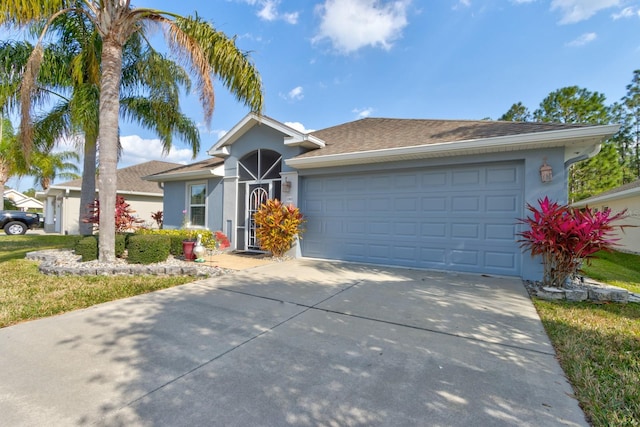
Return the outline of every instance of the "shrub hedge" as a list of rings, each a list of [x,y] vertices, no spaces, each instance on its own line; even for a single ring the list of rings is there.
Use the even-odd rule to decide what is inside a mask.
[[[98,258],[98,236],[86,236],[79,239],[75,247],[75,253],[81,256],[83,262],[94,260]]]
[[[169,236],[171,240],[170,245],[170,253],[174,256],[183,256],[182,240],[195,240],[198,234],[202,235],[202,245],[208,248],[212,249],[216,247],[216,236],[212,231],[204,229],[200,230],[172,229],[141,229],[136,233],[142,235],[162,235]]]
[[[131,235],[128,240],[128,262],[134,264],[148,264],[165,261],[168,257],[170,252],[171,240],[169,236],[161,235],[149,235],[139,234],[137,235]]]

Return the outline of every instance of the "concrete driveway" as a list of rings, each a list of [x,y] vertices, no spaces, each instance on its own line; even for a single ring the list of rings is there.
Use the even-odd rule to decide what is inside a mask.
[[[252,269],[0,330],[0,424],[8,426],[372,426],[493,426],[588,425],[561,370],[538,317],[519,279],[376,267],[298,259]]]

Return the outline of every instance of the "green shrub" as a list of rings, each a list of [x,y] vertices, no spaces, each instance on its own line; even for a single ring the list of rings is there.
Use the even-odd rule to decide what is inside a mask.
[[[128,262],[135,264],[148,264],[165,261],[169,255],[171,240],[169,236],[159,235],[151,235],[137,234],[129,237],[128,242]]]
[[[176,257],[184,255],[183,254],[182,240],[195,240],[199,233],[202,237],[202,245],[210,249],[214,249],[218,247],[224,248],[229,246],[228,240],[224,234],[217,232],[215,233],[209,230],[203,229],[140,229],[135,233],[139,235],[162,235],[170,237],[170,254]],[[227,245],[219,243],[220,236],[224,236],[224,241]]]
[[[183,247],[182,243],[184,239],[185,240],[182,236],[178,235],[171,235],[169,236],[170,240],[170,252],[174,257],[178,257],[183,255]]]
[[[115,256],[118,258],[122,258],[124,252],[127,246],[128,235],[124,234],[116,234],[115,237]]]
[[[86,236],[77,241],[75,248],[75,253],[81,256],[83,262],[94,260],[98,259],[98,240],[97,236]]]

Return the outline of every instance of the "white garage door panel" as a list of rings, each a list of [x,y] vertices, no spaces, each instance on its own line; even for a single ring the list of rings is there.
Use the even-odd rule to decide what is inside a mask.
[[[341,176],[307,177],[302,178],[301,208],[307,220],[302,246],[304,256],[417,267],[516,275],[520,273],[520,251],[516,242],[516,218],[522,217],[523,169],[520,163],[509,163],[424,170],[402,171]]]

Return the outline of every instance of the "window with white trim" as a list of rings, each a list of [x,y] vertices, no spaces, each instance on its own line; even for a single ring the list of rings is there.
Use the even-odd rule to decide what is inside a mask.
[[[187,185],[188,207],[188,216],[191,227],[206,227],[206,202],[207,186],[205,182],[201,182],[197,183],[191,183]]]

